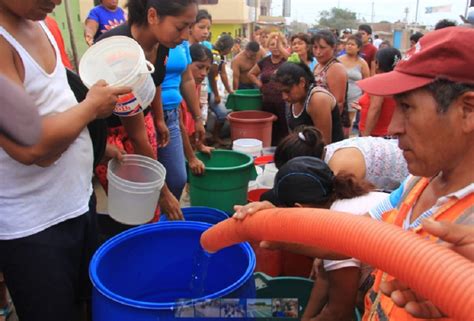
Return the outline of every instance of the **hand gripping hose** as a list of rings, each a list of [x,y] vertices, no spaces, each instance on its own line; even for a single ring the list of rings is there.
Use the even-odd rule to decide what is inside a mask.
[[[201,244],[206,251],[214,252],[233,244],[249,240],[260,240],[296,243],[325,249],[353,257],[384,271],[402,281],[423,297],[431,301],[449,316],[458,320],[474,320],[474,263],[451,250],[422,238],[414,233],[404,231],[398,227],[370,219],[322,209],[296,209],[272,209],[261,211],[242,220],[228,219],[210,228],[201,236]]]

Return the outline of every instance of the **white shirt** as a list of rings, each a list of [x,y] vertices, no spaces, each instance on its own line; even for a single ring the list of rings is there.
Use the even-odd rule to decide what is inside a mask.
[[[4,150],[0,147],[0,175],[2,183],[0,189],[0,239],[4,240],[21,238],[35,234],[63,221],[76,217],[88,211],[88,204],[92,189],[91,183],[93,158],[92,144],[87,127],[53,165],[45,168],[34,165],[28,166],[22,164],[10,157]],[[45,116],[63,112],[77,104],[75,97],[68,85],[65,69],[60,59],[60,54],[54,39],[44,23],[40,23],[55,51],[57,61],[54,71],[50,74],[46,73],[22,46],[0,25],[0,35],[9,42],[19,55],[23,63],[25,72],[24,89],[33,100],[41,116]]]

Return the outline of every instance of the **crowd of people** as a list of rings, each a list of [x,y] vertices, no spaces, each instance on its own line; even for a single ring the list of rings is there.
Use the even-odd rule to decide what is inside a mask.
[[[0,282],[0,315],[8,316],[11,307],[6,290],[7,286],[21,321],[50,320],[81,320],[87,317],[91,290],[87,275],[88,263],[98,244],[95,196],[91,182],[94,174],[107,192],[107,160],[130,152],[159,160],[167,170],[166,179],[156,209],[155,222],[161,214],[172,220],[183,220],[180,202],[187,180],[186,161],[192,174],[202,175],[206,166],[194,155],[197,150],[211,155],[214,147],[226,147],[221,133],[229,110],[225,107],[226,96],[240,89],[259,89],[262,94],[262,109],[279,117],[273,126],[272,145],[276,146],[275,163],[279,169],[274,188],[263,195],[262,202],[236,206],[235,218],[242,219],[262,209],[276,206],[327,208],[390,222],[420,235],[452,242],[455,249],[473,247],[474,184],[474,72],[470,44],[474,38],[472,26],[453,26],[441,21],[436,31],[412,36],[413,48],[404,54],[375,35],[369,25],[361,24],[356,33],[347,28],[340,35],[324,29],[314,34],[300,33],[288,36],[277,31],[257,30],[247,39],[235,39],[225,32],[211,44],[212,17],[206,10],[199,10],[196,0],[128,0],[126,13],[115,0],[104,0],[90,11],[85,22],[84,40],[90,46],[112,36],[125,36],[136,40],[155,69],[152,78],[157,91],[151,105],[142,113],[127,118],[111,114],[119,96],[131,92],[129,87],[112,87],[101,80],[87,90],[71,67],[57,25],[45,19],[61,0],[17,1],[0,0],[0,79],[15,89],[0,93],[2,109],[13,100],[33,104],[36,110],[26,111],[39,116],[41,133],[34,142],[9,129],[7,122],[0,121],[0,175],[3,181],[0,197],[0,270],[5,280]],[[426,301],[417,301],[393,278],[354,259],[319,249],[305,249],[301,254],[322,259],[317,265],[318,277],[304,318],[308,320],[349,320],[354,307],[365,310],[364,320],[411,320],[415,318],[444,317],[444,313]],[[211,129],[207,118],[212,114],[215,120]],[[359,299],[367,293],[365,304]]]

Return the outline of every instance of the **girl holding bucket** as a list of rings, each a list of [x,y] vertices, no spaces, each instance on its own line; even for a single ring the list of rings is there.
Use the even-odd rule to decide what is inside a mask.
[[[137,41],[144,51],[146,59],[155,66],[155,71],[152,76],[156,89],[156,93],[149,109],[152,113],[146,111],[132,117],[113,117],[108,119],[109,131],[108,141],[123,148],[129,153],[136,153],[156,159],[158,145],[165,146],[169,143],[169,132],[164,120],[163,109],[161,101],[161,85],[165,76],[165,68],[168,58],[169,48],[174,48],[188,38],[190,25],[195,22],[197,11],[197,0],[178,0],[174,1],[162,0],[128,0],[129,17],[128,22],[109,31],[101,36],[98,40],[113,36],[127,36]],[[163,212],[167,213],[170,219],[183,219],[178,200],[173,195],[165,184],[161,192],[159,204]],[[103,186],[106,186],[106,166],[100,166],[96,168],[97,175]]]

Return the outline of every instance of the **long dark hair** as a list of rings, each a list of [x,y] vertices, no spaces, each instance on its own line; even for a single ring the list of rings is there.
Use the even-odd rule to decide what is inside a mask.
[[[128,8],[128,23],[131,25],[135,24],[138,25],[148,25],[147,13],[150,8],[154,8],[157,12],[160,17],[171,16],[178,16],[182,14],[186,9],[190,5],[197,5],[197,0],[172,0],[174,1],[166,0],[128,0],[127,6]]]
[[[314,57],[312,50],[311,40],[310,36],[304,33],[299,33],[292,35],[290,39],[290,46],[294,40],[294,39],[298,39],[304,41],[307,45],[307,57],[309,61],[312,61]]]
[[[325,41],[329,46],[334,47],[335,47],[336,43],[336,38],[332,32],[328,30],[320,30],[322,31],[318,31],[311,39],[311,44],[313,45],[321,40],[321,39]]]
[[[314,75],[309,68],[304,62],[297,63],[291,62],[284,62],[278,69],[274,75],[273,78],[275,81],[285,86],[291,86],[295,85],[299,83],[301,78],[305,79],[307,84],[306,89],[309,89],[310,86],[315,83]]]
[[[318,158],[322,158],[325,145],[320,131],[312,126],[299,126],[279,143],[275,151],[274,157],[275,167],[280,168],[286,163],[293,158],[301,156],[310,156]]]
[[[211,51],[206,47],[200,44],[194,44],[190,46],[190,54],[193,62],[199,61],[200,62],[204,62],[208,60],[213,61],[213,55]]]
[[[210,13],[206,10],[204,9],[200,9],[197,14],[196,19],[196,23],[198,23],[202,20],[208,19],[212,24],[212,17]]]

